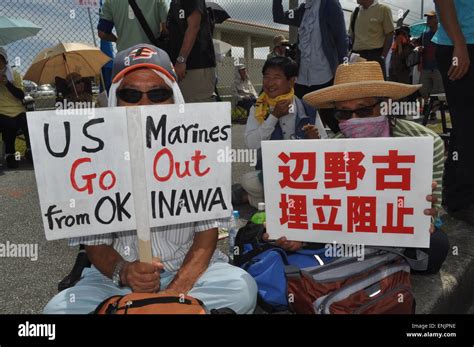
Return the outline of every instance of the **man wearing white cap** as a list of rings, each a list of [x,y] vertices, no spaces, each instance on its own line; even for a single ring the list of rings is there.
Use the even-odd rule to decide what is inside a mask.
[[[234,80],[232,88],[234,103],[237,107],[241,107],[245,109],[248,115],[250,108],[254,105],[258,95],[248,75],[245,65],[241,64],[235,66],[234,75]]]
[[[114,295],[125,295],[131,292],[148,293],[158,292],[173,295],[190,295],[202,301],[208,309],[230,308],[238,313],[252,313],[255,307],[257,290],[255,282],[248,273],[227,263],[227,257],[216,248],[218,234],[216,221],[204,221],[155,228],[151,228],[151,241],[154,260],[152,264],[138,262],[138,239],[135,231],[126,231],[113,234],[79,238],[70,240],[72,246],[84,244],[93,267],[84,269],[81,280],[73,287],[63,291],[54,297],[44,309],[44,313],[75,313],[84,314],[93,311],[103,300]],[[183,103],[183,98],[176,81],[176,75],[168,55],[163,51],[151,45],[138,45],[119,53],[114,61],[113,82],[110,93],[109,106],[128,106]],[[76,302],[70,302],[71,294],[75,294]]]

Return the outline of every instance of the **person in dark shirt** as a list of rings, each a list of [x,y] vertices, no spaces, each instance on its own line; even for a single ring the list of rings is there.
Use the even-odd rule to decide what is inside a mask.
[[[411,68],[407,66],[407,59],[413,50],[414,49],[410,42],[410,30],[408,26],[403,26],[396,29],[395,34],[395,39],[393,43],[392,50],[392,56],[390,64],[389,75],[389,80],[395,82],[407,84],[411,84]]]
[[[214,101],[215,74],[216,60],[212,37],[212,32],[210,19],[204,0],[172,0],[170,4],[170,10],[168,15],[167,26],[169,33],[169,44],[168,48],[171,60],[175,64],[175,68],[179,81],[179,85],[187,103],[198,102],[209,102]]]

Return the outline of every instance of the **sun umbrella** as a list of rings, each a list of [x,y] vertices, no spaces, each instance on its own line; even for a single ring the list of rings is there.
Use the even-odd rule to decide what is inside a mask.
[[[427,26],[426,19],[425,21],[417,22],[410,26],[410,33],[412,37],[420,37],[427,28]]]
[[[218,4],[213,2],[206,2],[206,6],[207,8],[211,8],[214,14],[215,23],[217,24],[221,24],[222,23],[226,20],[230,18],[231,18],[227,11]]]
[[[39,84],[43,84],[54,83],[56,77],[60,77],[66,79],[69,74],[73,73],[77,73],[83,77],[92,77],[100,75],[101,68],[111,59],[95,47],[80,43],[61,43],[56,46],[44,50],[37,55],[24,77],[25,80],[33,81]]]
[[[232,45],[229,44],[223,41],[215,39],[213,39],[214,48],[216,56],[217,55],[224,55],[228,53],[232,48]]]
[[[42,28],[27,20],[23,19],[7,18],[9,17],[0,16],[0,45],[5,45],[28,37],[35,36]]]

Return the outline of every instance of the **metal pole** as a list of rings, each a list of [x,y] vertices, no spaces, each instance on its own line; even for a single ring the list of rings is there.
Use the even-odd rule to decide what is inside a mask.
[[[91,31],[94,44],[95,47],[98,47],[96,39],[95,32],[92,21],[91,12],[90,7],[87,7],[88,15],[91,28]]]
[[[87,7],[88,15],[91,28],[91,32],[95,48],[96,47],[98,47],[95,34],[94,25],[93,27],[91,12],[90,7]],[[101,68],[100,75],[100,83],[102,86],[104,90],[106,90],[105,81],[104,77],[103,76],[102,70]]]
[[[424,0],[421,0],[421,11],[420,16],[422,20],[424,17]]]
[[[290,43],[294,44],[295,43],[297,42],[298,28],[293,26],[290,26],[289,29],[289,37]],[[298,7],[298,0],[289,0],[289,10],[294,9]]]

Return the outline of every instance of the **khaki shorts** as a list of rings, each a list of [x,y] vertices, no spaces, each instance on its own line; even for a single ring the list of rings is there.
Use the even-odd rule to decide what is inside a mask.
[[[207,68],[203,69],[187,70],[185,78],[178,84],[184,97],[186,103],[213,102],[215,101],[214,95],[216,79],[215,68]]]

